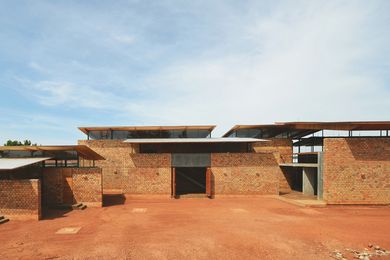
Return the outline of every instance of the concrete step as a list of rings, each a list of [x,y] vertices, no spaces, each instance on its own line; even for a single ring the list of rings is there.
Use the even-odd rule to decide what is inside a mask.
[[[3,224],[9,221],[10,220],[4,217],[5,216],[0,216],[0,224]]]
[[[207,194],[199,194],[193,193],[195,194],[190,194],[178,195],[175,197],[180,198],[208,198]]]
[[[81,203],[77,203],[77,204],[70,205],[70,204],[57,205],[50,207],[54,209],[65,210],[83,210],[87,208],[87,206]]]
[[[84,210],[88,207],[87,206],[82,204],[83,203],[80,203],[72,205],[72,209],[77,210]]]
[[[318,208],[322,208],[327,206],[327,204],[325,201],[321,200],[317,200],[313,199],[314,200],[308,199],[298,199],[294,198],[294,199],[275,195],[277,196],[272,196],[275,198],[288,203],[299,206],[304,207]]]

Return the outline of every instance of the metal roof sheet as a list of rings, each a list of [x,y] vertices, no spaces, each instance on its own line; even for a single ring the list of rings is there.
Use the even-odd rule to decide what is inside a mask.
[[[100,155],[87,146],[85,145],[59,145],[55,146],[0,146],[0,151],[55,151],[77,151],[82,158],[89,160],[105,160],[105,158]]]
[[[211,131],[217,126],[215,125],[189,125],[185,126],[99,126],[83,127],[79,127],[77,128],[86,134],[90,131],[105,131],[109,130],[128,131],[139,131],[160,130],[207,130]]]
[[[248,143],[259,142],[268,141],[268,140],[253,138],[152,138],[146,139],[128,139],[123,142],[138,144],[149,143],[153,144],[154,143]]]
[[[0,158],[0,170],[11,170],[15,169],[29,165],[33,164],[50,159],[52,158],[50,157],[46,157],[42,158]]]
[[[279,130],[287,132],[291,131],[295,131],[292,137],[302,137],[302,135],[306,135],[322,130],[390,130],[390,121],[351,121],[347,122],[276,122],[275,124],[257,125],[236,125],[222,136],[228,136],[233,132],[239,129],[248,129]]]

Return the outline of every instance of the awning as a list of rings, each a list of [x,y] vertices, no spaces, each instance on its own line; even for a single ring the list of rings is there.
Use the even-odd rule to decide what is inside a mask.
[[[255,129],[260,130],[260,135],[257,137],[269,138],[273,138],[277,136],[285,136],[289,138],[298,139],[309,135],[322,130],[339,130],[358,131],[381,130],[390,130],[390,121],[352,121],[350,122],[276,122],[275,124],[257,125],[237,125],[232,128],[226,133],[222,136],[226,137],[231,135],[235,132],[245,129]]]
[[[46,157],[42,158],[0,158],[0,170],[11,170],[15,169],[29,165],[44,161],[52,158],[50,157]]]
[[[54,152],[52,153],[63,151],[77,151],[80,157],[87,160],[105,160],[105,158],[100,155],[87,146],[85,145],[57,145],[55,146],[0,146],[0,151],[33,151]],[[51,156],[51,153],[47,155]]]
[[[83,133],[88,134],[89,131],[139,131],[143,131],[176,130],[207,130],[211,132],[216,126],[214,125],[189,125],[185,126],[106,126],[84,127],[78,127]]]
[[[169,143],[251,143],[268,141],[268,140],[253,138],[147,138],[143,139],[128,139],[123,142],[129,143],[140,144],[148,144]]]

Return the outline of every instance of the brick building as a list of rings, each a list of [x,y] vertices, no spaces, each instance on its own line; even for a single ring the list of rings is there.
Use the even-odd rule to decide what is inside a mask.
[[[75,204],[102,207],[102,180],[101,169],[94,166],[94,161],[105,159],[85,146],[77,145],[79,146],[19,146],[13,147],[5,146],[0,148],[0,216],[4,215],[12,219],[18,218],[23,219],[29,218],[36,219],[41,219],[45,214],[45,209],[70,206]],[[81,165],[80,160],[89,159],[93,164],[86,166]]]
[[[47,207],[83,203],[89,206],[102,206],[103,194],[118,193],[130,196],[154,196],[178,198],[191,196],[215,198],[227,196],[243,196],[299,194],[323,201],[329,204],[390,204],[390,122],[289,122],[266,125],[237,125],[220,138],[210,137],[215,126],[104,127],[79,127],[81,131],[86,134],[85,140],[79,140],[77,146],[35,147],[0,147],[0,215],[29,216],[39,219]],[[4,167],[22,162],[20,167]]]

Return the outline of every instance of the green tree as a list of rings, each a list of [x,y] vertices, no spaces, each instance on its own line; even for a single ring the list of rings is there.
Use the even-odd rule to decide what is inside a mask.
[[[35,146],[38,144],[31,144],[33,143],[29,140],[24,140],[23,142],[16,140],[9,140],[3,145],[6,146],[33,146],[31,145]]]

